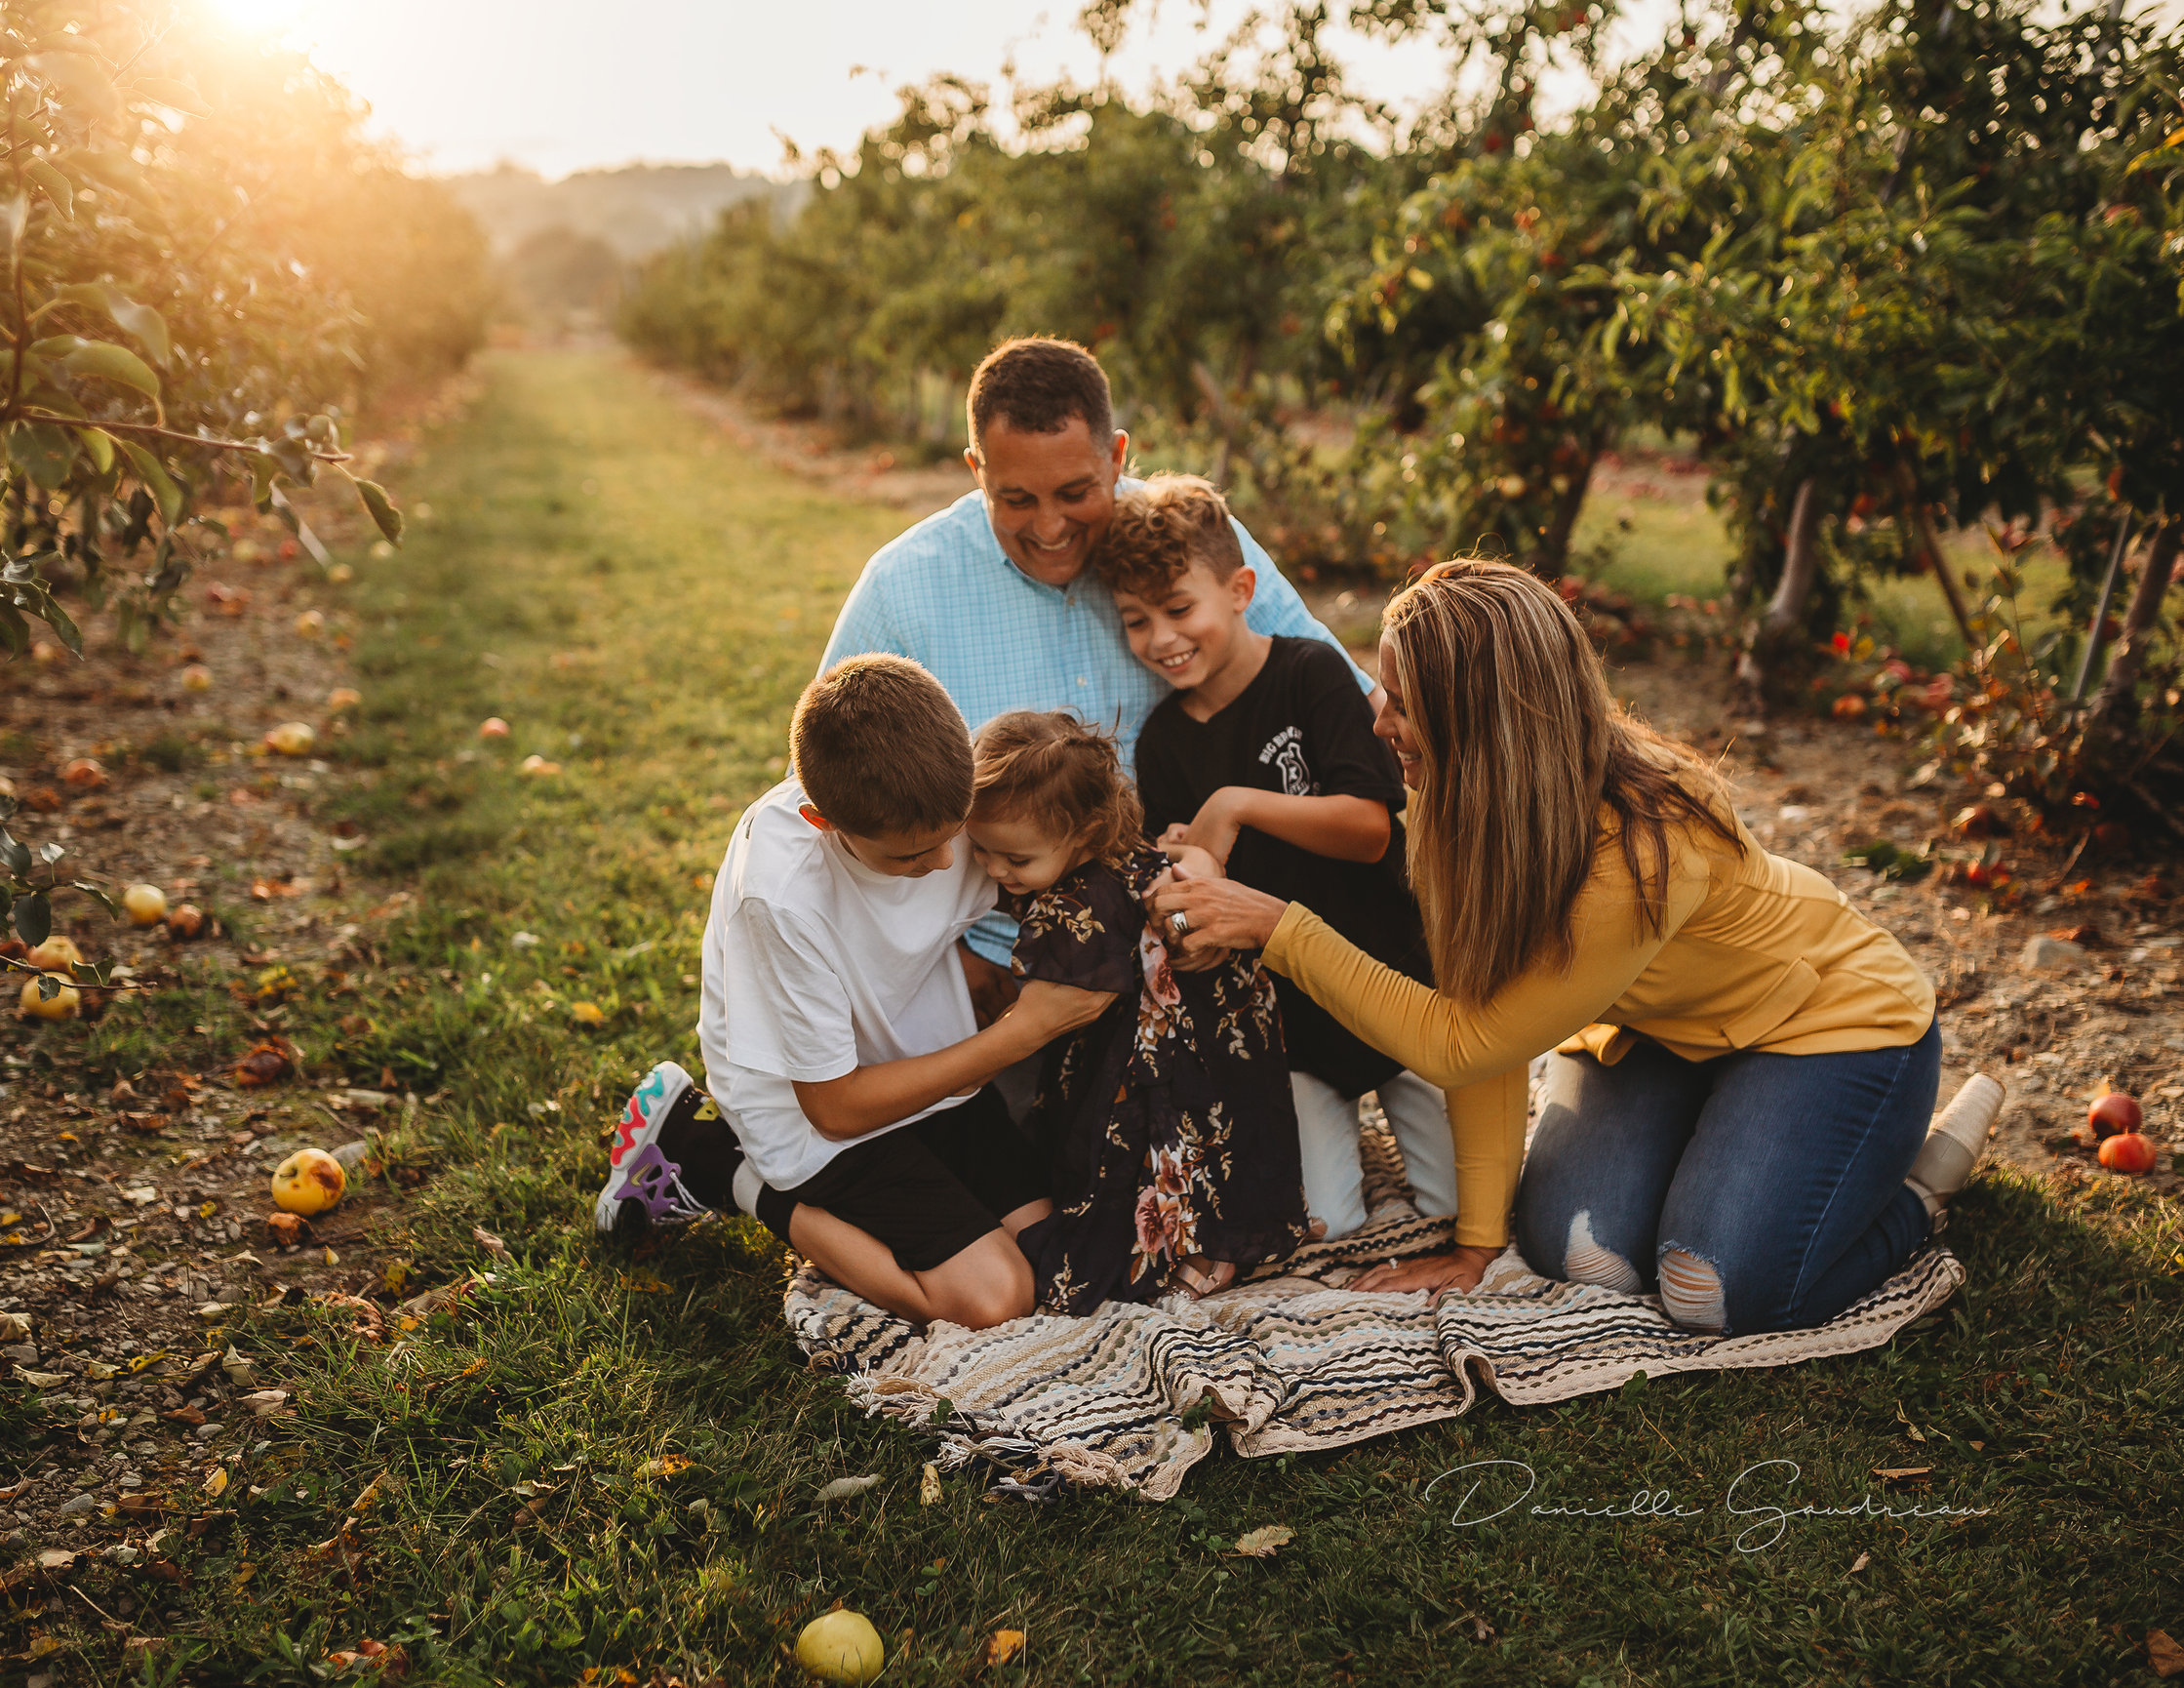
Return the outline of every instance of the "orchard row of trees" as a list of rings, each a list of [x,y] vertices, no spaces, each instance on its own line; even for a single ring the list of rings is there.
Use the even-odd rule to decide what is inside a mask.
[[[166,614],[197,557],[229,537],[199,514],[199,500],[219,473],[246,485],[259,509],[300,523],[287,492],[329,476],[348,481],[385,537],[399,541],[402,520],[382,489],[350,473],[344,419],[385,387],[433,379],[459,364],[481,340],[488,294],[485,241],[469,215],[362,136],[363,109],[343,89],[296,57],[233,38],[208,9],[167,0],[11,0],[0,12],[0,88],[7,104],[0,171],[0,645],[20,656],[43,626],[80,657],[83,613],[110,611],[118,640],[137,649]],[[30,944],[46,938],[60,848],[33,851],[0,828],[0,911]],[[0,794],[0,823],[10,820],[16,800]]]
[[[1231,484],[1285,562],[1404,567],[1483,544],[1559,575],[1596,464],[1642,428],[1693,441],[1737,549],[1727,584],[1750,612],[1745,672],[1756,680],[1796,664],[1866,578],[1930,572],[1939,579],[1980,682],[2005,686],[2028,716],[2041,800],[2065,801],[2091,754],[2127,726],[2126,777],[2140,779],[2173,717],[2174,664],[2149,666],[2184,515],[2184,42],[2105,1],[2062,14],[2016,0],[1883,0],[1848,13],[1789,0],[1698,2],[1655,50],[1609,61],[1610,8],[1578,0],[1359,0],[1350,25],[1444,43],[1458,95],[1402,127],[1345,84],[1329,4],[1298,1],[1150,100],[1103,87],[1016,90],[1010,144],[984,91],[951,79],[907,92],[901,116],[846,157],[818,157],[814,194],[787,223],[754,205],[649,264],[625,304],[623,331],[636,345],[781,403],[951,445],[962,380],[990,342],[1012,332],[1058,332],[1097,347],[1149,460],[1201,466]],[[2071,706],[2077,633],[2029,651],[1942,566],[1941,535],[1986,525],[2006,554],[2039,530],[2069,558],[2068,621],[2083,629],[2124,555],[2121,640],[2091,710]],[[1543,129],[1534,119],[1542,81],[1575,69],[1593,97]],[[1110,51],[1131,23],[1131,0],[1094,0],[1084,24]]]

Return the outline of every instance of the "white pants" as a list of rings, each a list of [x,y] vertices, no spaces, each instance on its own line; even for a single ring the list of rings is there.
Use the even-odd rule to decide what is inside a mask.
[[[1299,1128],[1303,1179],[1309,1214],[1325,1223],[1329,1239],[1350,1235],[1366,1223],[1359,1140],[1361,1100],[1345,1100],[1327,1083],[1300,1071],[1290,1075]],[[1406,1069],[1377,1089],[1380,1105],[1404,1157],[1417,1211],[1428,1217],[1449,1217],[1457,1210],[1457,1188],[1452,1135],[1443,1092]]]

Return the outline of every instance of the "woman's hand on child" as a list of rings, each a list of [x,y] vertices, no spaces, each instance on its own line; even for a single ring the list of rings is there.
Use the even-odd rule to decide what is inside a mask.
[[[1150,908],[1172,960],[1174,956],[1196,957],[1211,948],[1256,949],[1265,946],[1288,905],[1278,899],[1219,877],[1207,877],[1193,870],[1187,861],[1180,861],[1153,886]],[[1184,916],[1184,931],[1177,933],[1171,917],[1179,913]]]
[[[1465,1295],[1476,1289],[1489,1266],[1502,1251],[1493,1247],[1466,1246],[1449,1252],[1376,1266],[1346,1286],[1366,1293],[1399,1293],[1426,1290],[1432,1292],[1432,1301],[1437,1304],[1442,1295],[1451,1290]]]

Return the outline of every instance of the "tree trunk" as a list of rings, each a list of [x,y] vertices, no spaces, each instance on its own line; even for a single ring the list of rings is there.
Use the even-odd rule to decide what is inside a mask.
[[[2172,517],[2156,533],[2142,575],[2131,600],[2110,667],[2092,709],[2091,724],[2096,731],[2127,723],[2136,713],[2135,689],[2174,567],[2180,542],[2184,540],[2184,517]]]
[[[1898,468],[1905,521],[1911,524],[1915,542],[1923,549],[1966,646],[1968,660],[1977,660],[1980,648],[1956,582],[1951,574],[1917,486],[1916,477],[1909,463],[1899,463]]]
[[[1569,485],[1558,498],[1552,516],[1535,554],[1534,571],[1545,577],[1554,579],[1567,571],[1569,548],[1574,526],[1588,493],[1600,447],[1588,444],[1581,468],[1569,478]]]
[[[1237,436],[1244,424],[1221,383],[1209,367],[1201,360],[1194,360],[1191,367],[1192,376],[1219,430],[1214,460],[1207,478],[1225,492]],[[1238,376],[1239,386],[1248,385],[1253,361],[1252,348],[1248,346],[1241,360]]]
[[[1783,570],[1775,591],[1761,618],[1761,634],[1768,642],[1782,639],[1800,626],[1819,572],[1817,535],[1822,502],[1815,477],[1807,477],[1800,485],[1795,496]]]

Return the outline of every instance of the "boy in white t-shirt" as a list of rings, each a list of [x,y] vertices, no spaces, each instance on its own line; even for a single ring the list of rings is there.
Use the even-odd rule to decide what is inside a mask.
[[[745,811],[718,876],[703,946],[699,1034],[710,1096],[734,1142],[679,1066],[662,1063],[632,1095],[596,1216],[607,1231],[629,1216],[670,1222],[734,1202],[844,1287],[904,1317],[982,1327],[1032,1311],[1033,1283],[1013,1235],[1051,1211],[1043,1167],[989,1083],[995,1074],[1096,1015],[1103,998],[1058,985],[1027,985],[1007,1013],[981,1029],[973,1011],[962,936],[994,904],[992,882],[955,843],[972,802],[970,735],[956,706],[925,668],[895,656],[861,656],[837,664],[805,689],[791,725],[794,775]]]

